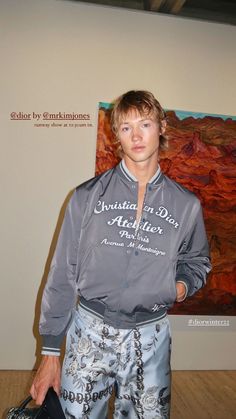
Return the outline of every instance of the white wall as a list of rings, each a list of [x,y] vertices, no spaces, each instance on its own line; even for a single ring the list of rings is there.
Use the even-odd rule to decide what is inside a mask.
[[[34,320],[34,308],[60,209],[69,191],[75,186],[94,174],[97,106],[99,101],[108,101],[127,90],[134,88],[149,89],[159,98],[164,107],[221,114],[236,114],[236,87],[235,82],[236,60],[235,51],[236,27],[182,19],[143,12],[116,9],[60,0],[0,0],[0,13],[1,76],[0,80],[1,98],[0,108],[1,152],[0,172],[1,186],[0,252],[1,284],[0,310],[1,326],[0,369],[31,369],[35,361],[35,339],[32,332]],[[174,347],[172,363],[174,369],[235,369],[235,318],[230,318],[230,328],[188,328],[186,316],[172,316]],[[26,113],[65,112],[90,113],[93,127],[81,128],[36,128],[33,121],[10,121],[10,115],[13,111]]]

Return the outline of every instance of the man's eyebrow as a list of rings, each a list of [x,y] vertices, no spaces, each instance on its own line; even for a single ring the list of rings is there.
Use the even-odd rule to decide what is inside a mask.
[[[153,121],[154,120],[150,117],[145,117],[147,118],[140,119],[139,122],[149,121]],[[129,121],[123,121],[119,124],[121,125],[124,124],[128,124],[131,122]]]

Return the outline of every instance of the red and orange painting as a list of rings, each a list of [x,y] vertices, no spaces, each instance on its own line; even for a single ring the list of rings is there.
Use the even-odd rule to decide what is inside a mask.
[[[206,227],[210,246],[213,269],[208,278],[207,285],[194,296],[188,299],[184,303],[176,304],[171,310],[169,314],[219,315],[236,315],[236,181],[236,116],[215,115],[182,111],[167,110],[169,149],[160,155],[160,164],[163,172],[168,176],[181,184],[196,194],[202,203]],[[99,103],[96,161],[96,174],[100,174],[118,163],[117,145],[110,126],[110,118],[111,108],[109,103]]]

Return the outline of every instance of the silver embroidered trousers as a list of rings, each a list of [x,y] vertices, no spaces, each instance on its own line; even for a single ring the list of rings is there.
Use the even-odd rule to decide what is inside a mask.
[[[74,319],[67,334],[66,351],[62,371],[61,394],[60,400],[67,419],[107,419],[108,400],[114,390],[115,398],[113,418],[118,419],[128,418],[133,419],[169,419],[171,374],[170,369],[170,360],[171,342],[169,321],[167,317],[148,325],[132,329],[117,329],[107,324],[100,318],[88,312],[79,306],[74,315]]]

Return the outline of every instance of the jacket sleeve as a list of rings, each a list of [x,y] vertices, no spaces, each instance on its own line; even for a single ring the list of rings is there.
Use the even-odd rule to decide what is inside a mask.
[[[188,231],[179,249],[178,259],[177,264],[176,281],[184,282],[187,287],[187,296],[191,296],[202,287],[206,284],[206,275],[211,271],[211,266],[209,254],[209,249],[200,202],[197,200],[194,206],[194,210],[195,214],[192,221],[188,223]]]
[[[52,261],[46,285],[43,294],[41,308],[41,313],[39,325],[39,331],[42,336],[43,342],[42,354],[47,354],[60,355],[60,346],[67,328],[70,322],[73,308],[75,307],[77,299],[76,282],[76,272],[78,249],[78,245],[80,233],[81,221],[82,216],[78,201],[77,191],[75,191],[72,196],[67,207],[57,243],[56,249]]]

